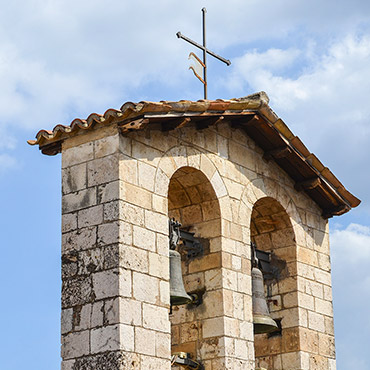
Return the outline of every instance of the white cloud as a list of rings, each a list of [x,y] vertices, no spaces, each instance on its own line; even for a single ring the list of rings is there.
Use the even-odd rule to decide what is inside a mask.
[[[370,265],[370,227],[368,226],[351,223],[344,229],[335,229],[331,233],[331,247],[333,259],[341,265],[351,265],[354,267],[360,264],[366,264]],[[367,278],[370,283],[370,272]]]
[[[334,311],[337,352],[337,365],[342,369],[349,370],[354,368],[356,364],[362,369],[369,368],[370,364],[368,357],[359,355],[368,351],[368,342],[366,338],[366,334],[370,329],[370,318],[368,314],[368,309],[370,302],[370,297],[368,293],[370,290],[370,227],[366,225],[355,224],[351,224],[344,228],[334,228],[331,234],[332,275],[333,287]]]
[[[348,188],[364,201],[362,208],[370,216],[370,196],[368,192],[368,184],[370,180],[370,173],[367,169],[370,156],[370,106],[367,101],[370,94],[370,36],[363,36],[348,35],[342,39],[335,42],[324,52],[310,41],[299,50],[294,48],[282,49],[271,48],[266,51],[251,51],[234,60],[233,73],[225,83],[230,91],[238,91],[239,95],[246,91],[266,91],[271,99],[270,105],[274,108],[296,135],[300,136],[309,149],[316,154],[338,177]]]
[[[111,107],[119,108],[126,100],[195,99],[201,97],[201,87],[188,70],[187,54],[195,49],[174,35],[178,31],[201,42],[201,5],[195,0],[173,4],[171,0],[126,2],[114,0],[101,1],[15,0],[3,5],[0,29],[0,127],[29,130],[30,136],[41,128],[51,129],[57,123],[68,124],[75,116],[84,118],[93,111],[100,113]],[[343,151],[331,162],[344,171],[337,176],[347,185],[360,172],[359,188],[362,192],[367,182],[365,171],[358,170],[365,165],[360,149],[369,141],[370,129],[366,122],[370,115],[367,100],[370,76],[368,38],[355,36],[366,31],[370,22],[370,2],[355,0],[350,5],[345,1],[326,1],[298,2],[294,0],[260,1],[231,0],[226,8],[223,0],[205,0],[203,5],[207,7],[207,39],[210,48],[232,60],[232,65],[218,73],[210,60],[209,79],[210,97],[236,97],[264,89],[271,97],[271,105],[286,122],[320,158],[333,158],[326,153],[326,136],[331,138],[331,143],[347,142],[355,157],[361,158],[355,166],[342,165],[346,159]],[[229,75],[228,88],[216,81]],[[353,130],[361,135],[347,135],[349,120]]]

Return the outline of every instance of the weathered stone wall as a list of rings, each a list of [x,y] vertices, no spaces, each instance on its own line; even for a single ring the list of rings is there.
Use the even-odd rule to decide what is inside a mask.
[[[62,293],[62,347],[63,369],[170,369],[170,328],[168,314],[169,305],[168,226],[166,203],[153,195],[140,174],[150,165],[131,159],[131,140],[112,132],[101,139],[96,132],[78,139],[87,143],[67,142],[63,149],[63,190]]]
[[[122,137],[112,128],[89,133],[66,141],[63,146],[63,190],[62,347],[63,369],[98,369],[106,361],[111,369],[170,369],[171,321],[173,349],[189,352],[202,362],[207,370],[230,369],[254,369],[255,356],[251,294],[250,239],[254,236],[259,248],[273,251],[286,265],[284,279],[270,283],[271,298],[278,302],[278,309],[271,307],[275,318],[282,319],[282,337],[256,339],[256,352],[260,365],[273,369],[335,369],[328,233],[327,222],[320,217],[321,211],[304,193],[297,193],[291,180],[274,162],[264,162],[261,151],[241,130],[233,129],[226,122],[200,131],[187,127],[164,133],[157,130],[134,132]],[[179,307],[169,317],[168,215],[174,216],[209,242],[205,256],[182,264],[187,291],[204,290],[204,303],[196,308]],[[269,231],[252,231],[258,217],[252,211],[259,200],[267,197],[274,199],[281,209],[268,215],[271,220],[282,223],[277,213],[284,211],[283,223],[288,221],[293,240],[287,245],[279,245],[279,235],[284,232],[282,227]],[[179,200],[181,190],[189,202]],[[201,183],[191,183],[201,178]]]

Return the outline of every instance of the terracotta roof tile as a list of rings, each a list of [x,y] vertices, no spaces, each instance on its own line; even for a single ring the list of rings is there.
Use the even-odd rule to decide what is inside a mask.
[[[195,101],[181,100],[176,102],[166,101],[154,102],[144,101],[137,103],[128,102],[122,105],[121,110],[109,109],[102,115],[94,113],[90,114],[86,119],[75,119],[67,126],[59,124],[54,127],[52,131],[46,130],[40,130],[36,135],[36,140],[28,140],[29,145],[38,145],[44,154],[52,155],[60,152],[62,141],[77,134],[81,131],[92,129],[96,125],[104,126],[117,123],[122,133],[142,129],[152,122],[165,124],[170,122],[165,128],[169,130],[184,126],[193,120],[199,128],[204,128],[220,119],[227,119],[236,127],[242,127],[246,132],[265,152],[264,158],[272,159],[296,181],[296,188],[304,190],[323,210],[323,216],[328,217],[345,213],[352,207],[356,207],[361,202],[347,190],[332,173],[314,154],[310,152],[298,137],[294,135],[286,125],[268,105],[269,101],[268,97],[263,91],[249,96],[236,99],[224,100],[201,100]]]

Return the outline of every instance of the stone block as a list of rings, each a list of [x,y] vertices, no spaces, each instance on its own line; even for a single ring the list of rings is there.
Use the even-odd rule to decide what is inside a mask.
[[[301,350],[307,352],[315,354],[319,354],[319,335],[320,334],[315,331],[304,328],[299,328],[300,342]]]
[[[105,370],[109,369],[120,370],[124,370],[128,369],[133,370],[141,370],[141,362],[140,355],[130,352],[125,352],[117,351],[115,352],[109,352],[88,356],[76,359],[74,369],[93,370]]]
[[[90,228],[86,228],[66,233],[62,235],[62,254],[72,251],[76,251],[85,250],[90,248],[94,248],[96,245],[96,230],[95,226]]]
[[[323,287],[324,293],[323,298],[326,300],[331,302],[332,300],[332,288],[329,286],[324,285]],[[323,297],[318,297],[321,298]]]
[[[196,149],[192,147],[187,147],[187,153],[188,165],[196,169],[200,169],[200,158],[201,152]],[[215,139],[216,139],[215,135],[212,135],[205,143],[207,148],[215,148]]]
[[[303,293],[298,292],[298,307],[303,308],[310,310],[314,310],[315,305],[314,301],[314,297],[311,296]]]
[[[310,249],[297,246],[297,259],[298,261],[306,264],[312,266],[318,266],[318,259],[317,252],[314,251]]]
[[[328,359],[328,370],[336,370],[336,360],[334,359]]]
[[[113,200],[118,200],[120,196],[120,190],[121,184],[120,186],[121,181],[117,180],[112,182],[100,185],[97,188],[97,193],[98,203],[104,203],[109,202]]]
[[[123,154],[119,156],[119,176],[121,180],[125,183],[129,184],[138,185],[138,162],[137,160]]]
[[[330,256],[326,254],[320,253],[318,253],[318,266],[323,270],[329,272],[331,271],[331,267]]]
[[[91,313],[92,307],[91,303],[83,306],[77,306],[73,308],[73,327],[74,331],[78,331],[83,330],[90,329],[91,325],[90,326],[91,320]]]
[[[74,193],[67,194],[62,197],[62,214],[63,214],[90,207],[96,205],[96,188],[87,188],[89,189],[84,189]]]
[[[170,370],[171,366],[170,359],[164,359],[142,355],[141,358],[141,366],[140,370],[156,370],[161,369],[166,370],[166,369]]]
[[[71,166],[88,161],[93,159],[94,153],[94,151],[93,142],[88,142],[88,143],[73,147],[63,150],[62,155],[62,168],[65,168]]]
[[[101,205],[97,205],[99,206],[96,206],[81,210],[78,213],[78,227],[80,228],[93,226],[101,224],[103,221],[103,206]]]
[[[101,299],[113,297],[117,296],[130,297],[131,295],[131,272],[127,270],[121,269],[115,269],[94,273],[92,276],[94,292],[97,299]]]
[[[293,370],[302,369],[301,364],[300,352],[292,352],[290,353],[284,353],[281,355],[282,361],[282,366],[284,370]]]
[[[321,314],[314,312],[308,311],[308,327],[313,330],[315,330],[321,332],[325,332],[325,317]]]
[[[135,271],[144,272],[149,272],[149,267],[148,252],[139,248],[134,247],[126,245],[120,245],[119,261],[120,267],[121,267]]]
[[[114,154],[116,155],[112,155],[102,158],[96,159],[87,163],[87,171],[88,187],[102,184],[111,182],[119,179],[119,162],[118,155]]]
[[[161,213],[165,215],[167,215],[168,207],[168,201],[166,197],[160,196],[156,194],[153,194],[152,197],[152,207],[153,211]]]
[[[287,278],[280,280],[277,285],[278,293],[280,294],[289,293],[295,291],[297,288],[297,277],[287,277]],[[272,293],[275,294],[277,293]]]
[[[138,185],[152,192],[154,191],[155,181],[156,167],[154,167],[141,161],[138,161]]]
[[[141,226],[144,226],[144,209],[138,206],[133,205],[129,203],[123,202],[120,201],[118,205],[120,206],[118,207],[119,213],[118,218],[129,223]]]
[[[65,361],[62,361],[61,368],[61,370],[73,370],[74,365],[75,361],[73,360],[69,360]]]
[[[319,354],[326,357],[335,358],[335,344],[334,337],[330,335],[320,333],[319,335],[318,333],[319,341]]]
[[[168,235],[161,234],[157,233],[156,236],[156,252],[161,255],[165,256],[169,256],[169,239]]]
[[[119,149],[121,153],[126,155],[131,156],[132,154],[132,138],[128,136],[123,135],[119,135]]]
[[[217,135],[217,154],[222,157],[226,159],[228,159],[228,139],[223,136],[219,135]]]
[[[210,179],[212,178],[216,170],[216,168],[215,166],[207,156],[205,153],[201,154],[200,171],[204,173],[207,178]]]
[[[202,310],[203,311],[198,313],[199,318],[208,318],[220,316],[223,314],[223,307],[222,303],[223,299],[223,295],[221,290],[214,290],[212,291],[206,291],[203,296]]]
[[[202,337],[205,338],[215,337],[222,336],[224,333],[224,321],[222,317],[217,317],[215,318],[205,319],[203,322],[202,333]]]
[[[121,245],[119,244],[113,244],[102,248],[102,258],[104,262],[103,266],[105,270],[109,270],[110,269],[119,267],[120,265],[119,258],[120,260],[120,249]]]
[[[120,139],[118,134],[117,134],[113,136],[108,136],[95,141],[95,158],[99,158],[107,156],[116,153],[120,148]]]
[[[219,173],[219,172],[216,171],[213,175],[210,181],[218,198],[222,198],[224,196],[228,195],[228,193],[225,185]]]
[[[297,281],[299,290],[305,292],[305,293],[314,296],[312,297],[323,298],[323,285],[319,283],[313,281],[298,277]]]
[[[315,280],[320,283],[324,284],[328,286],[331,286],[331,275],[329,272],[318,269],[315,269]]]
[[[213,253],[198,258],[193,260],[189,263],[189,273],[204,271],[219,267],[221,266],[221,253]]]
[[[156,332],[154,331],[139,327],[135,327],[135,352],[148,355],[155,356],[156,352]]]
[[[167,176],[160,168],[157,168],[156,176],[155,181],[155,186],[154,193],[160,196],[167,197],[168,193],[170,179]]]
[[[61,312],[61,334],[65,334],[71,331],[72,331],[73,313],[73,309],[71,308],[67,309],[63,309]]]
[[[241,257],[232,255],[231,260],[232,269],[238,271],[240,271],[242,266]]]
[[[185,343],[189,342],[196,341],[201,338],[200,331],[201,331],[201,327],[198,322],[191,322],[189,323],[185,323],[180,326],[180,334],[181,332],[180,339],[181,343]]]
[[[234,318],[239,318],[237,319],[243,320],[244,318],[244,295],[240,293],[236,292],[233,292],[233,304],[234,310],[233,314]]]
[[[153,231],[167,235],[168,235],[169,231],[169,223],[167,215],[165,215],[155,212],[147,210],[145,210],[145,227]]]
[[[169,310],[166,308],[144,303],[143,306],[143,327],[145,328],[154,330],[166,333],[170,333]]]
[[[77,229],[77,213],[68,213],[63,215],[62,216],[62,233],[68,232],[73,230]]]
[[[92,328],[100,326],[104,325],[103,324],[104,304],[104,302],[102,301],[97,301],[99,302],[95,302],[92,304],[91,319],[91,326]]]
[[[140,273],[136,272],[133,272],[133,295],[135,299],[145,302],[153,303],[157,303],[159,296],[159,280],[155,277]]]
[[[240,338],[248,341],[252,341],[252,343],[254,339],[253,330],[253,324],[254,323],[243,320],[244,321],[240,321],[239,328]]]
[[[329,316],[333,316],[333,309],[331,301],[328,301],[317,298],[315,298],[315,311],[318,313],[325,314],[323,315]]]
[[[157,332],[155,333],[156,337],[155,340],[156,356],[159,357],[168,359],[171,353],[171,335],[166,333]]]
[[[256,162],[254,153],[243,145],[241,145],[235,142],[231,142],[229,146],[229,157],[231,161],[238,164],[251,170],[255,170],[256,166],[255,164]]]
[[[212,221],[203,222],[199,224],[194,225],[194,230],[193,230],[196,234],[197,235],[202,235],[203,238],[214,238],[220,236],[221,236],[221,229],[220,220],[210,220]]]
[[[296,265],[297,271],[298,276],[304,277],[304,278],[312,280],[315,280],[315,268],[311,266],[301,263],[298,262]]]
[[[154,232],[145,228],[134,225],[133,228],[133,244],[138,247],[149,251],[155,251],[156,247],[156,236]]]
[[[119,242],[124,243],[130,245],[132,241],[132,232],[130,224],[122,221],[118,221],[99,225],[98,228],[98,244],[101,246],[119,243]]]
[[[222,286],[222,270],[220,269],[212,269],[204,272],[205,285],[207,290],[211,290],[220,289]]]
[[[62,283],[62,308],[67,308],[73,306],[79,305],[83,305],[92,301],[93,297],[92,292],[91,281],[90,277],[79,277],[75,278],[69,279],[64,279]]]
[[[327,370],[328,368],[328,359],[322,356],[318,355],[311,355],[310,358],[310,369],[321,370]]]
[[[278,313],[278,317],[282,317],[282,327],[284,328],[288,328],[292,327],[299,326],[307,327],[307,310],[300,308],[295,307],[295,308],[286,309],[281,311]]]
[[[161,281],[159,282],[160,286],[160,300],[161,304],[167,307],[169,306],[170,302],[170,289],[169,282],[167,281]]]
[[[184,286],[186,291],[189,292],[200,290],[204,288],[205,286],[205,281],[204,274],[205,273],[202,272],[198,273],[190,274],[183,276]],[[214,271],[216,270],[212,270],[210,271]],[[208,286],[207,289],[209,290]]]
[[[228,348],[230,355],[234,356],[235,352],[234,347],[234,340],[231,338],[220,338],[216,337],[207,338],[202,340],[199,345],[199,349],[200,355],[202,360],[213,359],[217,358],[220,356],[229,355],[224,351]],[[208,362],[202,361],[204,366]],[[224,343],[224,341],[227,341],[227,347]]]
[[[237,319],[228,317],[225,317],[224,320],[224,334],[227,336],[229,336],[237,338],[239,337],[239,322],[241,322]]]
[[[84,189],[87,187],[87,174],[86,163],[75,165],[76,166],[69,167],[62,169],[62,194],[66,194]]]
[[[234,271],[229,269],[224,268],[222,269],[223,281],[223,288],[227,289],[236,290],[237,290],[238,282],[237,277],[238,279],[238,273]]]
[[[202,214],[201,206],[199,205],[190,205],[192,206],[185,207],[181,209],[182,219],[183,224],[186,225],[191,225],[195,223],[199,223],[203,221]]]
[[[121,199],[127,201],[127,202],[146,209],[151,209],[152,198],[151,197],[151,193],[147,190],[131,184],[125,182],[121,182]]]
[[[145,162],[155,167],[157,167],[160,160],[163,154],[162,152],[153,148],[143,144],[133,139],[132,144],[132,155],[133,157]]]
[[[153,253],[149,252],[149,274],[158,277],[162,279],[168,280],[169,278],[169,259],[167,256],[163,256],[156,253]]]
[[[94,354],[109,351],[123,350],[128,351],[134,351],[134,327],[127,325],[121,324],[117,324],[91,330],[91,353]]]
[[[89,331],[83,331],[81,332],[71,333],[62,336],[62,340],[61,355],[63,359],[70,359],[82,356],[89,354]]]
[[[334,336],[334,321],[332,317],[327,317],[326,315],[325,320],[325,330],[326,334],[329,334]]]
[[[249,352],[248,343],[244,340],[239,339],[235,339],[235,355],[237,358],[245,360],[249,358],[248,353]]]

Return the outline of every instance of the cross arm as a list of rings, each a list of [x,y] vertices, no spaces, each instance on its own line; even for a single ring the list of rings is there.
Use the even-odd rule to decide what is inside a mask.
[[[201,45],[187,37],[181,34],[181,32],[177,32],[177,37],[182,39],[186,41],[204,51],[221,61],[228,65],[228,66],[231,65],[231,61],[224,58],[218,55]]]

